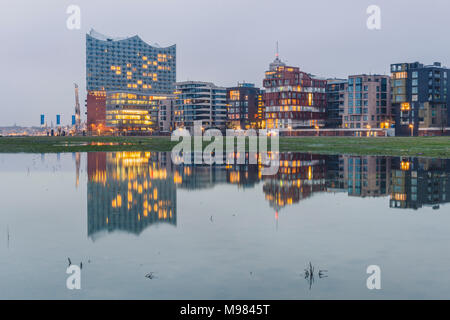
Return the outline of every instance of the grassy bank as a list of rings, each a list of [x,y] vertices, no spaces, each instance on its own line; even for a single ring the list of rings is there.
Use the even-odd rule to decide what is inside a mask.
[[[382,155],[431,157],[450,158],[450,137],[409,137],[367,138],[341,137],[281,137],[280,142],[280,151],[289,151],[308,152],[322,154]],[[169,137],[0,137],[0,153],[40,153],[73,152],[112,151],[170,151],[177,142],[171,142]]]

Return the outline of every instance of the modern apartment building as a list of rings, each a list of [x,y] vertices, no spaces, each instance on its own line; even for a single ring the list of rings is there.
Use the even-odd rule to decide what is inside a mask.
[[[448,75],[449,77],[449,69],[441,66],[441,63],[436,62],[432,65],[425,65],[418,62],[412,63],[399,63],[391,65],[392,79],[392,102],[396,112],[396,135],[418,135],[419,128],[445,128],[450,122],[450,116],[448,109],[450,104]]]
[[[349,76],[344,101],[345,106],[342,115],[342,127],[348,129],[362,129],[385,128],[390,128],[394,122],[392,113],[392,109],[390,95],[390,80],[389,76],[381,75],[369,75],[363,74]]]
[[[112,38],[92,30],[86,36],[86,81],[88,94],[87,105],[89,130],[94,129],[105,120],[102,112],[90,112],[89,109],[96,107],[90,103],[93,97],[101,95],[105,96],[104,91],[119,90],[130,92],[156,95],[173,94],[176,78],[176,45],[164,48],[156,45],[152,46],[146,43],[138,36],[119,38]]]
[[[192,132],[195,121],[202,121],[202,127],[206,129],[209,128],[217,128],[223,131],[226,127],[227,113],[227,89],[223,87],[219,87],[210,82],[190,81],[176,83],[176,89],[175,94],[177,98],[174,115],[176,128],[183,127]]]
[[[227,88],[227,127],[234,129],[241,129],[258,128],[258,104],[260,101],[260,90],[253,85],[255,84],[245,83],[238,83],[238,87]]]
[[[293,129],[322,127],[325,125],[326,113],[326,80],[316,78],[310,74],[303,72],[297,67],[286,66],[277,56],[274,62],[270,64],[269,70],[265,74],[263,85],[265,89],[264,97],[266,126],[268,129],[275,128],[283,130],[289,130]]]
[[[174,114],[176,102],[176,100],[174,96],[168,96],[167,99],[160,100],[159,103],[159,114],[158,118],[159,124],[159,130],[163,132],[170,132],[173,130],[174,124]]]
[[[348,79],[327,79],[326,95],[327,99],[327,109],[326,128],[342,128],[342,120],[344,111],[345,101],[345,96],[347,92]]]
[[[151,133],[159,129],[158,122],[158,109],[160,100],[165,100],[167,96],[156,96],[120,91],[108,91],[106,97],[106,126],[115,133],[126,135],[133,135]]]

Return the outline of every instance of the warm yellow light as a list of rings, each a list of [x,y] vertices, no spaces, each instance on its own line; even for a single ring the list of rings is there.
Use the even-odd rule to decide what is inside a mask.
[[[401,170],[404,171],[408,171],[410,168],[410,162],[406,161],[402,161],[401,164]]]
[[[402,103],[401,106],[401,111],[406,111],[410,110],[410,103],[406,102],[404,103]]]
[[[407,77],[407,72],[395,72],[397,73],[393,73],[392,76],[393,79],[406,79]]]

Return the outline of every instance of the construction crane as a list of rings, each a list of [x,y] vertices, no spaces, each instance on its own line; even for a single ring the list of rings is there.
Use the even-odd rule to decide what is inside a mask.
[[[79,95],[79,89],[77,84],[75,83],[75,122],[76,131],[78,132],[80,130],[81,124],[80,110]]]

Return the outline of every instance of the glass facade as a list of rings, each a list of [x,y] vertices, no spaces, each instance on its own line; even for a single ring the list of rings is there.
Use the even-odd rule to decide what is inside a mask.
[[[146,43],[137,36],[126,38],[110,38],[92,30],[86,36],[86,73],[87,91],[94,91],[125,90],[131,92],[142,92],[154,94],[171,94],[174,90],[174,84],[176,80],[176,45],[164,48],[153,46]]]
[[[176,127],[183,127],[191,131],[195,121],[202,121],[203,128],[214,128],[225,129],[227,117],[227,89],[222,87],[216,87],[213,83],[193,81],[181,82],[176,84],[176,91],[175,93],[177,97],[174,115]]]
[[[108,127],[115,129],[115,131],[125,134],[133,134],[151,132],[158,129],[158,109],[159,101],[167,98],[164,96],[157,96],[137,94],[130,92],[116,92],[112,91],[107,93],[106,100],[106,123]]]

